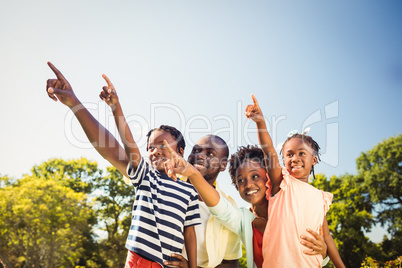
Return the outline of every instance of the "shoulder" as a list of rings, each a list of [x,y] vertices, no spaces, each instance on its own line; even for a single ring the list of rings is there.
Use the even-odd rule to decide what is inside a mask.
[[[218,204],[214,207],[208,207],[214,217],[219,215],[223,217],[224,218],[228,218],[232,219],[238,217],[236,218],[254,219],[255,215],[247,208],[243,207],[239,208],[234,204],[230,203],[230,201],[225,198],[224,198],[220,195],[221,197]]]
[[[216,184],[216,189],[218,192],[220,196],[221,197],[222,197],[228,201],[229,203],[235,207],[237,207],[237,205],[233,198],[221,190],[218,184]]]

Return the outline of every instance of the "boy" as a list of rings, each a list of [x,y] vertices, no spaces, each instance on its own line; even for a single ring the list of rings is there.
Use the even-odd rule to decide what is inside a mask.
[[[47,91],[50,98],[60,101],[71,109],[79,121],[90,141],[98,152],[109,161],[124,175],[130,178],[131,183],[137,188],[136,198],[134,203],[132,221],[126,245],[129,251],[125,267],[132,267],[143,266],[150,267],[163,266],[163,260],[169,261],[174,260],[169,256],[178,256],[173,253],[181,253],[184,239],[188,253],[190,267],[196,267],[196,239],[193,225],[199,224],[200,220],[198,204],[198,196],[194,188],[189,184],[184,182],[172,183],[165,173],[163,163],[171,154],[164,148],[163,143],[164,139],[176,150],[178,154],[183,155],[185,145],[181,133],[173,127],[165,126],[152,130],[148,134],[147,150],[151,166],[142,158],[137,146],[127,125],[113,85],[107,77],[103,76],[109,86],[103,88],[100,97],[112,107],[117,127],[125,148],[125,154],[121,151],[121,147],[112,141],[116,141],[107,130],[103,128],[81,103],[75,95],[69,83],[64,77],[52,64],[47,63],[56,75],[58,79],[48,79],[47,84]],[[105,141],[104,146],[100,146],[100,140]]]

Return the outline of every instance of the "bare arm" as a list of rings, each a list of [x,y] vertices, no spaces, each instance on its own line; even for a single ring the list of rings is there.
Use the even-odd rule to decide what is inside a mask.
[[[185,227],[184,230],[184,241],[186,249],[188,260],[188,264],[190,268],[196,268],[197,266],[197,246],[195,230],[194,226],[189,226],[191,227]]]
[[[265,155],[267,164],[268,174],[273,186],[272,193],[274,194],[279,190],[279,186],[282,179],[282,172],[279,161],[278,155],[275,149],[271,138],[267,129],[265,120],[261,109],[258,104],[257,100],[254,95],[251,95],[253,101],[253,105],[247,105],[245,110],[245,114],[248,119],[252,119],[256,123],[258,131],[258,137],[261,148]]]
[[[325,216],[323,224],[324,236],[325,243],[327,244],[328,250],[328,255],[335,266],[337,268],[345,268],[345,266],[342,260],[336,247],[336,245],[329,231],[329,229],[326,217]]]
[[[126,171],[126,167],[128,162],[123,149],[113,135],[96,120],[75,95],[74,91],[69,83],[63,75],[52,63],[48,62],[49,66],[56,75],[57,79],[51,79],[47,80],[47,86],[46,88],[48,96],[55,101],[59,101],[70,108],[76,117],[85,133],[88,139],[101,156],[107,160],[120,171],[123,175],[127,176]]]
[[[126,121],[115,89],[112,83],[108,77],[104,73],[102,76],[106,81],[108,86],[103,88],[99,96],[104,101],[112,108],[113,113],[116,125],[123,143],[126,154],[135,171],[141,160],[141,155],[132,135],[132,133]]]

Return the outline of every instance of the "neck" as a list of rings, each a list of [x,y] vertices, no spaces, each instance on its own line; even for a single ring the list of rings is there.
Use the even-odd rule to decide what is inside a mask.
[[[217,181],[218,173],[214,178],[210,179],[208,179],[204,177],[204,178],[209,184],[215,188],[214,183],[215,185],[216,179]]]
[[[216,188],[214,185],[215,181],[216,183],[217,176],[213,179],[209,180],[205,179],[205,176],[204,178],[208,183],[209,184],[214,188]],[[199,201],[204,202],[201,197],[201,195],[197,195],[199,196]]]
[[[267,219],[268,217],[268,201],[266,200],[257,204],[251,204],[251,209],[254,215],[256,215],[257,218],[262,218]]]

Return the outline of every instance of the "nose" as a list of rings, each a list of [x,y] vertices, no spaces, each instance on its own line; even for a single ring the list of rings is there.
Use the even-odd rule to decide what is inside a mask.
[[[293,155],[292,159],[290,160],[293,162],[297,162],[299,160],[299,156],[297,155]]]
[[[156,147],[151,150],[151,155],[156,156],[162,155],[161,154],[162,149],[158,147]]]
[[[204,160],[205,158],[205,154],[201,152],[200,152],[196,154],[196,159],[199,160]]]
[[[251,187],[252,183],[252,181],[247,179],[245,179],[245,181],[244,185],[245,189],[249,189]]]

